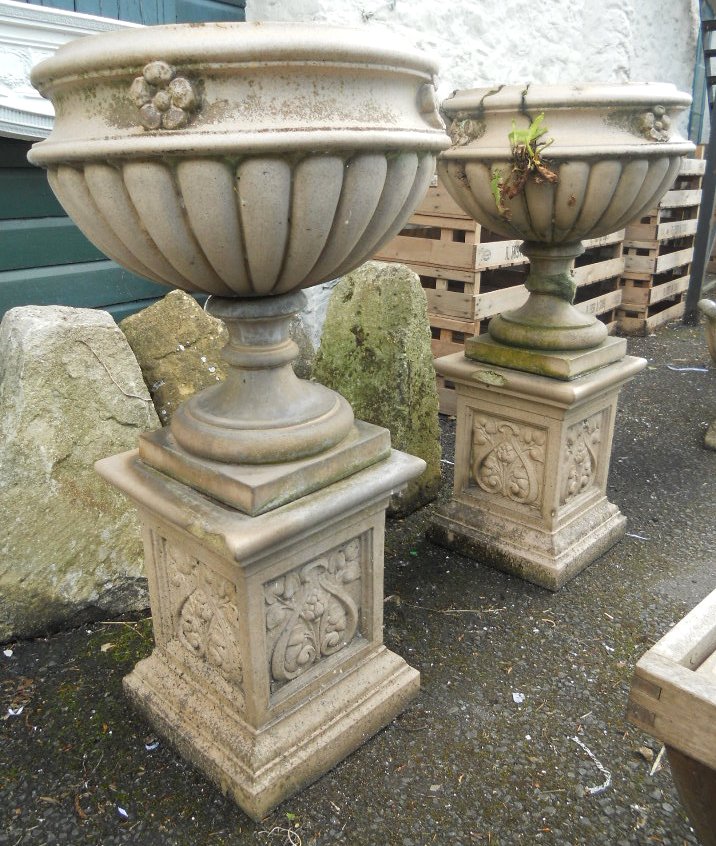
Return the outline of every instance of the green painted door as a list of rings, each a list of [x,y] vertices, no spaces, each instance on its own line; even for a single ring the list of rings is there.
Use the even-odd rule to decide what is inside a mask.
[[[144,307],[164,295],[168,289],[128,272],[98,251],[70,221],[50,190],[44,171],[29,164],[26,157],[31,143],[0,136],[0,318],[11,307],[30,304],[45,305],[52,304],[103,308],[119,319]],[[214,0],[64,0],[47,0],[39,5],[147,24],[220,20],[243,20],[245,0],[222,2]]]

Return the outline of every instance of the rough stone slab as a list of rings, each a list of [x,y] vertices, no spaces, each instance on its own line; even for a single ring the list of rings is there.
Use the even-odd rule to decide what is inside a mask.
[[[586,350],[568,351],[549,351],[533,349],[525,349],[500,343],[485,333],[465,340],[465,356],[472,360],[562,380],[571,380],[623,359],[627,349],[626,339],[622,338],[609,337],[596,348]]]
[[[434,498],[440,486],[440,452],[437,392],[432,358],[426,298],[417,275],[403,265],[369,262],[342,279],[335,288],[329,305],[320,346],[313,369],[313,378],[342,394],[352,406],[356,417],[391,430],[393,447],[422,458],[428,464],[425,472],[402,493],[393,497],[389,514],[406,514]]]
[[[255,516],[300,498],[388,457],[391,451],[390,434],[386,429],[357,421],[350,433],[339,445],[310,458],[275,464],[227,464],[197,457],[183,449],[176,441],[169,427],[140,436],[139,451],[141,459],[150,466],[185,484],[251,516]]]
[[[161,300],[145,309],[121,321],[120,325],[138,361],[163,426],[168,423],[179,404],[199,391],[225,378],[225,368],[219,356],[228,339],[228,333],[223,323],[205,312],[193,297],[180,290],[172,290]]]
[[[94,614],[119,615],[148,607],[138,523],[131,507],[93,471],[93,461],[136,445],[138,434],[159,424],[136,361],[120,330],[106,312],[71,308],[30,306],[7,311],[0,328],[0,512],[2,519],[0,539],[0,640],[32,636]]]

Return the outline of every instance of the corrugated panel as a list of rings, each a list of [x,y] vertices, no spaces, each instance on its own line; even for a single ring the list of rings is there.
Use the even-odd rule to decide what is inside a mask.
[[[33,4],[149,25],[166,23],[222,20],[245,20],[245,0],[39,0],[35,0]]]

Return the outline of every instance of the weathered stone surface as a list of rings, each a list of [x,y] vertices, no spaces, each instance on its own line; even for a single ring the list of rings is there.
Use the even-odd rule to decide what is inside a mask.
[[[224,379],[225,369],[219,354],[229,338],[224,323],[205,312],[192,296],[179,290],[172,290],[161,300],[145,309],[124,319],[120,325],[139,363],[162,424],[167,425],[179,404],[201,390]]]
[[[704,443],[706,448],[716,450],[716,420],[713,420],[706,432]]]
[[[115,615],[141,610],[148,605],[138,521],[131,506],[93,471],[94,460],[135,447],[139,432],[159,425],[133,354],[111,317],[106,312],[71,308],[29,306],[8,311],[0,327],[0,510],[0,640],[33,635],[94,614]]]
[[[402,265],[368,262],[341,280],[334,290],[329,306],[320,346],[313,369],[313,378],[342,394],[352,405],[356,417],[390,429],[393,447],[423,458],[429,466],[421,476],[409,484],[406,490],[392,498],[390,513],[397,515],[406,514],[435,497],[440,485],[440,449],[438,419],[438,400],[432,359],[426,299],[417,275]]]

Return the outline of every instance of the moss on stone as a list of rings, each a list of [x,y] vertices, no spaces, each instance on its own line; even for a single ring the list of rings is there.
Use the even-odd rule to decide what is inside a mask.
[[[440,450],[438,416],[438,400],[432,358],[426,299],[417,275],[404,266],[369,262],[342,279],[334,290],[329,306],[320,347],[312,371],[313,378],[339,392],[350,402],[357,418],[390,429],[393,447],[425,459],[427,470],[402,493],[392,499],[391,511],[399,515],[407,513],[435,497],[440,486]]]

